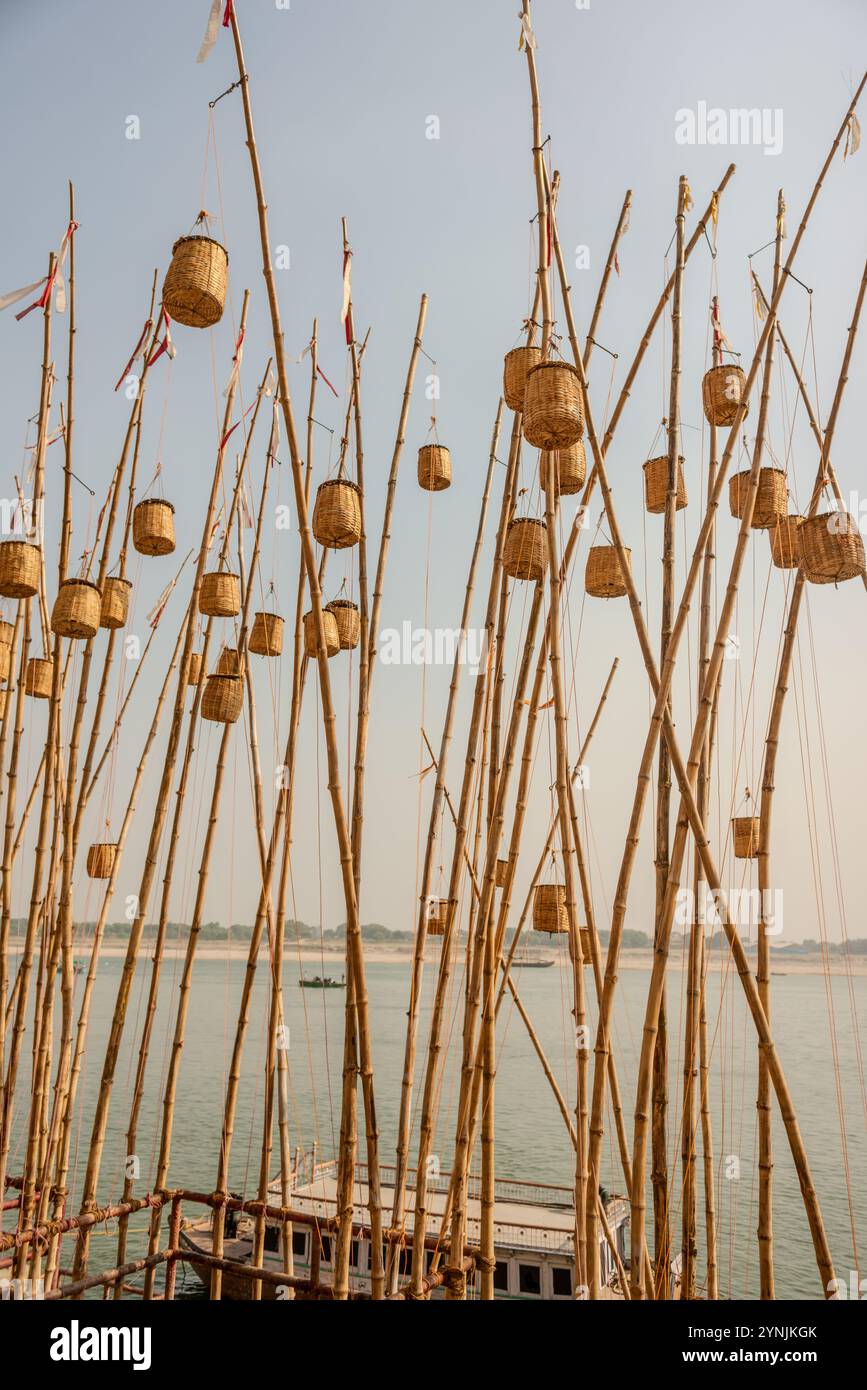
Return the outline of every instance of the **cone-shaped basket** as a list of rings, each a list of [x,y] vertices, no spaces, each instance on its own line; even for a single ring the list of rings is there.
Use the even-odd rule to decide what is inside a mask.
[[[229,676],[241,676],[241,670],[239,654],[237,649],[224,647],[219,656],[215,670],[215,674]]]
[[[19,599],[33,597],[38,592],[40,579],[41,553],[40,548],[34,544],[26,541],[11,540],[0,543],[0,596]]]
[[[431,899],[428,905],[427,920],[427,934],[431,936],[443,937],[445,935],[449,919],[449,913],[450,905],[448,899]]]
[[[100,626],[109,629],[118,629],[123,627],[127,621],[131,591],[131,581],[118,577],[109,577],[104,582],[100,611]]]
[[[240,716],[243,704],[243,681],[237,676],[213,674],[207,677],[200,705],[202,718],[209,721],[226,724],[234,724]]]
[[[332,614],[336,622],[340,649],[345,650],[351,650],[357,648],[360,638],[360,617],[357,605],[350,600],[337,599],[330,602],[327,606],[326,611]]]
[[[496,861],[495,882],[495,886],[500,889],[505,885],[508,869],[509,860],[505,859],[499,859]]]
[[[760,817],[734,817],[732,821],[734,852],[735,857],[739,859],[751,859],[758,857],[760,830]]]
[[[801,564],[806,581],[816,584],[837,584],[865,573],[865,546],[857,523],[849,513],[835,511],[816,515],[804,521],[798,533]]]
[[[646,510],[653,514],[663,514],[666,510],[669,482],[669,460],[666,454],[649,460],[643,466],[644,473]],[[676,511],[681,510],[687,506],[687,496],[683,472],[684,458],[679,456],[677,467],[677,486]]]
[[[194,652],[190,654],[187,678],[187,686],[198,686],[200,682],[202,669],[202,655]]]
[[[800,556],[800,547],[798,533],[804,518],[795,513],[779,518],[768,531],[772,560],[775,567],[783,569],[789,569],[798,567]]]
[[[136,506],[133,513],[133,544],[138,553],[149,556],[162,556],[172,553],[175,549],[174,506],[163,499],[145,499]]]
[[[81,579],[68,579],[61,584],[52,611],[51,630],[61,637],[82,640],[88,640],[94,637],[100,626],[101,596],[99,588],[89,581]]]
[[[551,457],[555,460],[555,491],[563,495],[574,495],[580,492],[584,484],[586,476],[586,455],[583,442],[579,440],[570,447],[556,451],[552,454],[543,453],[540,462],[540,486],[543,496],[546,496],[548,462]]]
[[[255,616],[248,642],[248,649],[251,653],[268,657],[278,657],[282,654],[284,633],[284,619],[277,614],[266,612],[258,612]]]
[[[447,489],[451,484],[452,475],[450,453],[446,447],[438,444],[424,445],[419,449],[417,473],[419,486],[424,490],[435,492]]]
[[[533,905],[533,927],[535,931],[553,934],[568,933],[569,927],[565,885],[556,884],[538,884],[535,890]]]
[[[599,545],[590,548],[585,572],[585,589],[590,596],[602,598],[614,598],[626,596],[628,589],[620,567],[616,548],[611,545]],[[631,568],[631,549],[625,549],[626,558]]]
[[[53,668],[53,661],[48,658],[33,657],[28,660],[25,676],[25,694],[38,699],[49,699],[51,695]]]
[[[547,571],[548,551],[545,523],[534,518],[514,518],[510,524],[503,549],[503,566],[507,575],[514,579],[537,581],[542,579]]]
[[[220,321],[224,307],[227,281],[228,256],[224,246],[211,238],[199,234],[178,238],[173,247],[172,259],[163,284],[163,304],[171,319],[180,324],[195,328],[209,328]]]
[[[507,406],[514,412],[523,412],[527,373],[541,362],[541,348],[537,346],[519,346],[508,352],[504,358],[503,393]]]
[[[240,585],[239,576],[226,571],[218,570],[203,575],[199,595],[199,610],[205,617],[230,618],[238,615],[241,607]]]
[[[527,373],[523,415],[523,428],[526,439],[535,447],[547,450],[556,450],[569,447],[581,438],[584,428],[584,416],[579,375],[574,365],[559,361],[546,361],[538,364]]]
[[[759,472],[758,489],[751,524],[751,529],[768,529],[776,526],[777,522],[787,516],[787,476],[784,470],[773,468],[761,468]],[[750,471],[746,470],[731,477],[729,481],[729,496],[731,515],[740,520],[747,505],[750,486]]]
[[[326,608],[323,612],[323,628],[326,646],[326,653],[329,658],[335,655],[340,649],[340,643],[337,624],[334,614]],[[317,632],[314,612],[310,610],[304,617],[303,622],[305,655],[310,658],[316,658],[318,649],[317,642]]]
[[[317,490],[312,522],[312,528],[315,539],[322,546],[337,549],[349,548],[359,543],[362,528],[361,495],[358,485],[346,479],[333,479],[322,483]]]
[[[705,374],[702,384],[702,397],[705,416],[710,424],[718,426],[730,426],[735,420],[737,412],[746,390],[746,378],[742,368],[732,364],[722,364],[712,368]],[[745,419],[749,409],[749,405],[743,415]]]
[[[92,879],[105,880],[111,878],[117,852],[117,843],[95,843],[89,847],[86,862],[87,876]]]

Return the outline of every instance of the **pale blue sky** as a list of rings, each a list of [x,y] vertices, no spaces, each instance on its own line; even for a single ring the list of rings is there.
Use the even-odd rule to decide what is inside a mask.
[[[288,353],[300,353],[319,314],[321,366],[342,394],[347,379],[340,306],[340,215],[349,217],[357,327],[372,327],[363,383],[370,536],[377,536],[408,351],[422,290],[431,296],[425,345],[442,375],[438,433],[453,451],[455,484],[433,501],[429,623],[448,627],[457,622],[502,366],[529,305],[533,197],[526,62],[518,53],[517,3],[294,1],[287,12],[264,0],[239,2],[274,244],[290,246],[292,268],[278,275]],[[149,479],[161,451],[166,495],[177,504],[179,556],[197,540],[216,439],[215,402],[228,374],[234,318],[246,285],[253,293],[243,373],[248,404],[270,348],[254,206],[237,92],[214,108],[221,187],[212,157],[203,189],[209,102],[236,77],[231,43],[223,30],[208,64],[195,65],[209,3],[2,3],[3,101],[8,132],[1,293],[38,277],[66,222],[66,178],[77,190],[78,352],[75,471],[102,495],[120,446],[128,405],[111,388],[142,326],[153,267],[164,273],[174,237],[188,229],[202,204],[225,219],[233,304],[212,337],[177,327],[178,360],[152,372],[140,477]],[[777,187],[784,187],[793,229],[860,73],[867,23],[859,3],[604,3],[580,11],[568,0],[539,0],[534,9],[545,131],[562,178],[558,225],[571,261],[577,244],[590,247],[590,270],[572,272],[577,319],[585,328],[624,189],[634,189],[632,220],[598,334],[616,352],[615,393],[663,282],[679,173],[687,173],[700,211],[730,159],[739,166],[720,207],[718,276],[727,335],[748,359],[754,336],[745,257],[772,237]],[[406,928],[414,916],[420,672],[380,668],[374,692],[363,917]],[[615,653],[622,657],[620,676],[595,747],[589,796],[600,903],[610,902],[647,709],[646,686],[626,605],[586,605],[575,680],[582,729]],[[851,934],[864,935],[858,879],[863,762],[864,590],[852,585],[811,594],[811,617]],[[821,415],[825,420],[864,256],[865,149],[847,166],[835,161],[795,270],[813,294]],[[623,527],[640,571],[657,569],[661,522],[643,516],[640,474],[662,412],[663,339],[657,335],[609,458]],[[415,452],[430,422],[421,373],[410,419],[382,621],[423,622],[429,499],[415,488]],[[10,310],[0,320],[0,427],[7,491],[21,463],[25,421],[37,405],[40,328],[37,314],[17,325]],[[817,935],[793,699],[777,820],[793,936]],[[249,922],[254,908],[246,770],[241,730],[208,915]],[[676,144],[675,112],[699,104],[783,110],[783,153]],[[730,680],[722,714],[720,820],[757,765],[779,622],[782,580],[772,577],[745,767],[732,770],[731,746],[743,717]],[[706,359],[711,260],[703,245],[690,263],[685,292],[683,424],[700,427],[699,383]],[[309,699],[298,804],[297,915],[319,921],[314,699]],[[114,772],[114,804],[95,807],[89,832],[119,817],[178,617],[171,608]],[[857,345],[834,457],[845,489],[863,489],[864,340]],[[745,700],[767,572],[767,542],[758,536],[745,578],[738,623],[743,655],[738,673]],[[296,541],[271,531],[263,565],[287,614],[295,602]],[[325,783],[322,778],[323,921],[342,920]],[[158,769],[153,762],[122,876],[122,893],[135,892]],[[687,432],[688,536],[697,530],[705,434]],[[802,501],[816,469],[815,450],[799,416],[789,472]],[[807,296],[791,284],[780,315],[793,347],[804,352]],[[544,735],[526,858],[534,861],[544,829],[548,749]],[[172,560],[139,565],[138,624],[172,572]],[[644,840],[630,923],[649,928],[652,845]],[[789,377],[772,411],[771,444],[784,459],[794,388]],[[428,672],[425,723],[437,740],[448,679]],[[188,916],[198,855],[191,835],[173,917]],[[266,779],[272,744],[267,673],[258,665],[260,724]],[[605,413],[612,359],[597,352],[590,379],[599,418]],[[195,794],[208,797],[216,738],[201,739]],[[76,490],[74,555],[87,544],[90,498]],[[321,386],[316,417],[340,433],[343,407]],[[306,414],[307,366],[291,368],[297,415]],[[346,665],[332,667],[346,745]],[[570,610],[568,641],[579,636],[581,558]],[[718,551],[726,574],[735,528],[724,513]],[[457,793],[466,721],[459,723],[449,782]],[[43,712],[35,713],[26,758],[35,769]],[[325,473],[329,435],[318,431],[317,476]],[[816,795],[822,786],[815,726],[804,760],[816,759]],[[651,576],[647,609],[656,631],[658,586]],[[282,669],[281,730],[285,730],[289,666]],[[424,138],[428,116],[440,118],[440,140]],[[141,139],[125,139],[127,117],[140,118]],[[56,320],[57,363],[64,364],[63,318]],[[96,895],[82,890],[79,911],[94,915]],[[812,693],[811,652],[803,648],[803,678]],[[330,593],[348,571],[337,557]],[[265,433],[254,451],[257,490]],[[48,459],[58,493],[58,445]],[[754,262],[768,281],[771,253]],[[30,888],[19,867],[16,898]],[[277,500],[290,492],[285,467]],[[527,484],[536,461],[525,452]]]

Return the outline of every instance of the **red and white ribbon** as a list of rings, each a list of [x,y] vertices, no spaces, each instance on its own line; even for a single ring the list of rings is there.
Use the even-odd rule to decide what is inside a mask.
[[[175,357],[177,349],[171,337],[169,315],[164,308],[162,314],[164,325],[164,336],[162,342],[158,344],[154,351],[148,360],[146,365],[150,368],[165,352],[172,361]]]
[[[36,308],[44,309],[48,302],[52,289],[56,289],[55,308],[60,314],[66,311],[66,294],[62,271],[73,235],[79,224],[70,222],[64,234],[52,274],[0,297],[0,311],[14,304],[41,289],[42,293],[25,309],[16,315],[16,321],[20,321]]]
[[[341,321],[344,325],[347,345],[351,344],[352,338],[351,291],[351,267],[352,251],[348,247],[344,252],[343,271],[343,294],[341,314]]]
[[[141,334],[133,351],[114,388],[115,392],[119,389],[130,372],[136,360],[143,352],[148,334],[153,325],[153,320],[149,317],[144,326]]]
[[[224,398],[228,398],[231,391],[237,387],[241,363],[243,355],[243,344],[246,330],[242,329],[236,343],[231,374],[223,394]]]

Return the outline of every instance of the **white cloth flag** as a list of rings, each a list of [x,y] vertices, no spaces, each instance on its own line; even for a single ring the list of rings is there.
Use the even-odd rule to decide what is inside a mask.
[[[205,33],[197,58],[197,63],[204,63],[210,55],[216,42],[219,30],[222,0],[212,0],[210,12]]]
[[[47,276],[29,285],[8,293],[0,298],[0,311],[4,310],[24,298],[40,289],[47,282]]]

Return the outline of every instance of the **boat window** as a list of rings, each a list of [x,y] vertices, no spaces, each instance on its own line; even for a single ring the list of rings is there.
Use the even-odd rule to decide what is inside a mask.
[[[499,1290],[503,1292],[508,1292],[509,1283],[508,1276],[508,1262],[502,1261],[497,1261],[495,1266],[493,1282],[495,1290]]]
[[[280,1228],[276,1226],[267,1225],[265,1229],[264,1242],[264,1250],[271,1252],[277,1252],[280,1248],[280,1239],[281,1235]]]
[[[293,1231],[292,1242],[293,1254],[300,1258],[305,1258],[307,1250],[307,1234],[303,1232]]]
[[[552,1269],[553,1291],[554,1297],[571,1297],[572,1293],[572,1285],[571,1270],[567,1267],[560,1267],[554,1266]]]
[[[519,1263],[519,1291],[530,1296],[541,1296],[541,1266],[534,1264],[527,1264]]]
[[[329,1263],[331,1259],[331,1240],[329,1236],[325,1235],[320,1235],[321,1257],[321,1262],[325,1263]]]

